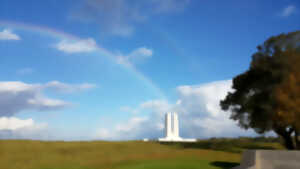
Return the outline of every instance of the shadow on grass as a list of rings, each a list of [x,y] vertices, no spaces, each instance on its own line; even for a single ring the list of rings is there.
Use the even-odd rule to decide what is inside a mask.
[[[215,161],[210,163],[213,167],[214,166],[224,169],[230,169],[239,165],[239,163],[229,162],[218,161]]]

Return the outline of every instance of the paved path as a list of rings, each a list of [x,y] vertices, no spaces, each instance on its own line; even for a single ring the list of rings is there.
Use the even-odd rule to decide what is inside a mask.
[[[300,151],[272,150],[249,150],[244,152],[242,157],[241,164],[240,166],[233,168],[236,169],[300,169]]]

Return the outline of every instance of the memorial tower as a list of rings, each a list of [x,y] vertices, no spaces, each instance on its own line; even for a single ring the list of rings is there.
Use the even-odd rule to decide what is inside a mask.
[[[174,113],[168,112],[165,116],[165,138],[159,138],[158,141],[165,142],[194,142],[197,140],[195,139],[184,139],[179,136],[179,121],[177,113],[173,112]]]

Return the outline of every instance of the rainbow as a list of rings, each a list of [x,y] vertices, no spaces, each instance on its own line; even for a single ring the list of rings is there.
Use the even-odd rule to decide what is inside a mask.
[[[16,29],[20,29],[26,31],[37,32],[41,34],[66,40],[71,40],[78,41],[76,40],[81,40],[83,39],[79,37],[62,31],[44,26],[25,23],[19,22],[0,20],[0,26]],[[97,52],[98,52],[110,58],[114,63],[124,67],[126,69],[130,72],[138,79],[144,83],[147,87],[149,87],[157,93],[160,98],[158,99],[166,99],[165,95],[160,88],[155,85],[152,81],[139,71],[133,66],[132,65],[128,65],[118,64],[118,62],[116,56],[111,52],[99,46],[97,46]]]

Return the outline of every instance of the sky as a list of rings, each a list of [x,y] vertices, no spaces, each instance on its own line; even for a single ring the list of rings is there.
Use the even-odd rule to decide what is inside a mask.
[[[164,113],[169,112],[178,112],[181,137],[195,138],[257,136],[253,130],[244,130],[239,128],[236,122],[230,119],[230,112],[225,112],[220,109],[219,103],[231,89],[232,79],[247,70],[251,61],[251,55],[256,52],[256,47],[270,37],[300,29],[300,1],[296,0],[226,0],[102,0],[45,0],[41,1],[31,0],[22,1],[14,0],[0,0],[0,139],[78,140],[133,140],[147,138],[153,139],[164,136]]]

